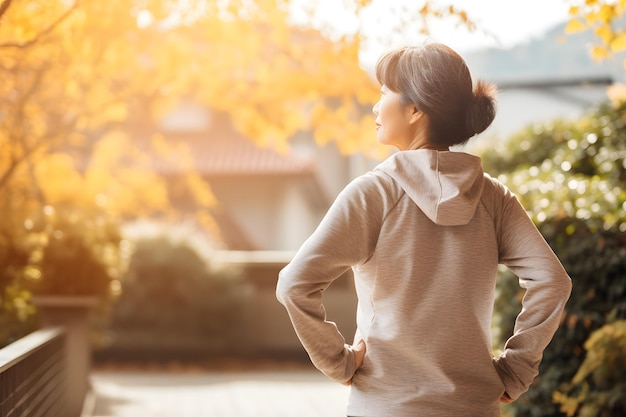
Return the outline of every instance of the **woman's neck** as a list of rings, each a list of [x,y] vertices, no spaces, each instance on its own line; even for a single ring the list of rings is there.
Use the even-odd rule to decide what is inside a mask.
[[[448,151],[450,147],[435,144],[430,141],[428,136],[425,130],[420,130],[422,131],[418,131],[414,139],[410,142],[406,148],[401,150],[412,150],[425,149],[443,151]]]

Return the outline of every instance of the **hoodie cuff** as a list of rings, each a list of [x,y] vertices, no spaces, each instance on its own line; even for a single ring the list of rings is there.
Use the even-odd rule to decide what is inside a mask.
[[[493,359],[495,368],[505,388],[506,394],[513,400],[517,399],[528,390],[531,384],[538,372],[535,368],[527,369],[525,378],[520,377],[519,373],[514,372],[512,367],[520,369],[512,364],[512,358],[503,354],[501,357]],[[521,365],[527,368],[525,365]]]
[[[347,344],[344,344],[344,348],[340,355],[334,363],[334,366],[319,366],[315,364],[318,369],[331,379],[337,382],[344,383],[351,380],[356,370],[355,356],[351,345]]]

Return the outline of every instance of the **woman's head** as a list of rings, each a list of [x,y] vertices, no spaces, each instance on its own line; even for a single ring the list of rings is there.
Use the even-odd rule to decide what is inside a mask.
[[[446,147],[465,143],[471,137],[485,130],[495,118],[495,102],[496,88],[491,84],[479,82],[474,88],[469,70],[462,57],[450,48],[440,43],[428,43],[418,47],[403,47],[389,51],[380,58],[376,66],[376,76],[380,84],[392,92],[400,95],[401,101],[405,104],[413,104],[417,110],[427,115],[427,133],[429,144],[440,147]]]

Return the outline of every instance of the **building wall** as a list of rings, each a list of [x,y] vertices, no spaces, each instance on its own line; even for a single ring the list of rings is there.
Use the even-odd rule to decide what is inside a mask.
[[[608,85],[580,85],[578,86],[549,87],[541,88],[508,88],[499,92],[497,100],[497,113],[492,125],[484,132],[470,141],[466,148],[471,151],[483,147],[490,147],[507,139],[512,135],[533,124],[550,122],[556,119],[564,119],[575,120],[592,106],[607,100],[606,90]]]
[[[312,232],[320,221],[328,205],[311,198],[311,180],[305,177],[249,176],[247,177],[223,177],[209,178],[209,182],[218,201],[225,211],[250,240],[255,250],[296,250]]]

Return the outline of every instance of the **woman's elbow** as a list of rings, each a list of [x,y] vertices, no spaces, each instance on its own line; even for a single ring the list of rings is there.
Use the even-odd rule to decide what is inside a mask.
[[[566,296],[566,298],[569,298],[571,294],[573,285],[571,279],[566,273],[562,281],[562,283],[563,291]]]
[[[288,300],[292,297],[293,290],[293,286],[290,279],[286,275],[282,270],[279,274],[276,287],[276,297],[279,302],[284,305],[286,304]]]

